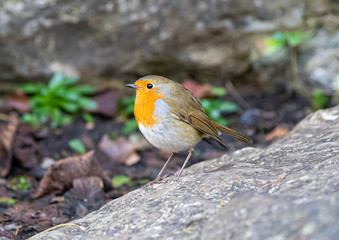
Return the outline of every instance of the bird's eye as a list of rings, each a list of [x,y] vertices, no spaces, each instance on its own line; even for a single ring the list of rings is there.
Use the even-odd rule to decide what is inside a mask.
[[[154,88],[153,87],[153,84],[147,84],[147,88],[150,89]]]

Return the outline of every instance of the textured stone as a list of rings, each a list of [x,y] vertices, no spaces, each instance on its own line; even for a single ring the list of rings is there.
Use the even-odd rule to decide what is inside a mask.
[[[281,197],[274,197],[256,193],[248,192],[249,193],[240,194],[230,201],[217,215],[204,225],[203,230],[201,235],[201,239],[213,239],[215,240],[224,239],[316,239],[320,240],[327,239],[336,239],[339,234],[339,229],[334,223],[338,221],[339,211],[339,194],[333,194],[325,199],[321,199],[310,202],[298,204],[290,204],[290,199]]]
[[[303,73],[306,75],[310,82],[320,84],[322,87],[330,89],[335,91],[339,91],[339,31],[332,34],[323,31],[319,31],[315,37],[304,47],[302,55],[302,59],[304,63]]]
[[[135,0],[124,1],[94,0],[75,0],[71,1],[59,0],[5,0],[0,3],[0,79],[33,78],[37,76],[49,76],[55,71],[63,71],[69,74],[89,78],[95,76],[109,76],[130,73],[134,74],[157,73],[161,70],[163,74],[184,71],[193,72],[198,69],[212,71],[218,69],[220,74],[240,74],[248,69],[250,62],[248,58],[249,52],[248,40],[242,35],[278,30],[282,28],[297,28],[302,26],[304,10],[304,0],[265,0],[257,1],[247,0],[243,1],[233,0],[211,1],[179,1],[153,0],[149,1]]]
[[[217,159],[202,162],[186,169],[182,178],[168,178],[165,183],[148,186],[138,189],[110,202],[100,209],[74,222],[83,227],[65,226],[38,235],[33,239],[91,239],[95,238],[110,239],[259,239],[335,239],[339,232],[335,223],[339,221],[339,157],[339,106],[331,109],[319,111],[308,116],[294,128],[289,135],[264,149],[248,147]]]

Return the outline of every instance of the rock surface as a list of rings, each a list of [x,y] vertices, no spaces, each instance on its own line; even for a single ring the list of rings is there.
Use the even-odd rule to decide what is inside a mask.
[[[162,0],[152,1],[132,0],[128,1],[92,0],[75,0],[71,1],[59,0],[2,0],[0,4],[0,81],[3,81],[2,89],[14,79],[33,80],[50,77],[55,70],[89,79],[101,77],[112,77],[124,74],[132,77],[148,74],[160,74],[172,78],[190,76],[199,80],[235,77],[248,73],[252,80],[261,79],[270,85],[277,75],[285,76],[286,69],[282,69],[278,74],[264,67],[258,71],[252,67],[253,61],[259,57],[255,45],[262,43],[262,38],[271,36],[272,32],[301,30],[311,27],[317,33],[318,29],[325,31],[325,42],[329,42],[332,34],[339,26],[338,5],[335,0],[245,0],[241,1],[233,0],[211,1],[207,3],[203,0],[191,1],[170,1]],[[321,80],[317,74],[326,66],[311,59],[317,58],[318,50],[324,48],[320,45],[310,46],[307,60],[310,66],[316,65],[318,69],[306,70],[305,76],[310,77],[319,83],[328,81],[328,74]],[[331,64],[331,76],[338,73],[337,65]],[[325,47],[338,49],[338,38],[331,38],[337,42]],[[337,55],[326,55],[326,62]],[[278,81],[287,82],[285,77]],[[258,75],[253,77],[253,69]],[[303,63],[301,63],[301,72],[303,72]]]
[[[53,230],[36,235],[33,239],[178,239],[320,239],[336,239],[339,235],[339,171],[339,106],[331,109],[319,111],[306,117],[289,135],[264,149],[248,147],[217,159],[205,161],[184,170],[184,175],[181,179],[168,178],[166,183],[143,187],[110,202],[100,209],[74,222],[80,226],[62,226]]]

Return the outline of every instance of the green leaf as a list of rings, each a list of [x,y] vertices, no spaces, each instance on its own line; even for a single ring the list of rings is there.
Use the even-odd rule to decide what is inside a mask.
[[[65,76],[63,73],[59,72],[58,72],[54,74],[49,83],[48,86],[49,89],[55,89],[59,87],[63,84]]]
[[[274,34],[273,32],[272,38],[277,41],[285,42],[286,40],[285,34],[281,32],[275,32]]]
[[[59,106],[61,106],[61,108],[67,112],[72,113],[74,113],[78,111],[79,109],[79,105],[75,103],[69,102],[64,101],[66,102],[61,102],[60,101]]]
[[[276,39],[273,37],[267,37],[269,38],[265,38],[264,42],[265,46],[265,55],[271,55],[278,51],[282,49],[286,46],[286,41],[283,39]]]
[[[221,115],[221,113],[219,109],[213,109],[215,110],[211,110],[209,113],[209,117],[211,117],[213,119],[218,119]]]
[[[72,121],[73,120],[72,116],[68,115],[69,114],[64,114],[61,118],[61,122],[60,120],[61,125],[69,125]]]
[[[133,181],[136,182],[136,185],[142,185],[146,184],[151,180],[147,179],[140,179]]]
[[[56,127],[60,125],[61,123],[62,118],[62,114],[60,109],[56,107],[52,108],[51,111],[52,123],[53,127]]]
[[[211,99],[210,102],[211,103],[210,110],[214,110],[216,109],[220,110],[221,105],[222,107],[223,101],[221,98],[216,98],[218,99]]]
[[[219,107],[219,110],[222,112],[226,112],[230,113],[232,112],[236,112],[239,108],[237,104],[232,102],[225,101],[221,103]]]
[[[22,122],[27,123],[31,125],[35,128],[38,128],[39,126],[39,121],[37,116],[33,114],[29,113],[25,113],[25,115],[24,113],[21,119]]]
[[[5,204],[15,204],[16,202],[16,200],[11,198],[1,197],[0,198],[0,203]]]
[[[30,106],[33,110],[38,107],[43,105],[48,104],[48,102],[45,96],[40,95],[36,95],[32,97],[29,102]]]
[[[86,149],[82,142],[78,139],[71,139],[69,142],[69,147],[70,145],[71,149],[78,153],[83,154],[87,153],[86,152]]]
[[[59,98],[64,99],[70,101],[77,101],[79,99],[80,95],[77,93],[68,89],[67,90],[63,88],[61,88],[57,90],[56,94]]]
[[[323,109],[327,107],[329,102],[329,97],[322,93],[322,90],[318,88],[316,88],[313,90],[313,94],[311,102],[312,103],[312,107],[314,111],[321,109]]]
[[[136,97],[133,96],[124,98],[118,100],[118,111],[127,117],[131,116],[132,115],[134,111],[134,106],[135,98]]]
[[[31,186],[23,176],[20,176],[16,177],[10,180],[9,183],[12,189],[23,191],[26,191],[31,188]]]
[[[227,90],[223,87],[212,87],[211,90],[212,93],[217,96],[225,96],[227,92]]]
[[[36,108],[35,108],[33,113],[38,117],[39,121],[39,122],[43,122],[43,123],[48,121],[50,116],[51,116],[52,108],[50,105],[45,105],[47,106],[43,106]]]
[[[23,91],[24,92],[28,94],[33,94],[38,93],[42,90],[41,89],[48,87],[45,84],[41,83],[36,83],[32,84],[30,83],[28,84],[22,84],[20,87]]]
[[[211,100],[207,99],[204,99],[200,100],[200,101],[202,105],[205,110],[209,109],[211,106]]]
[[[136,179],[138,180],[134,180],[127,183],[128,186],[131,187],[138,186],[146,184],[151,180],[147,179]]]
[[[98,107],[96,102],[93,100],[89,98],[85,97],[80,97],[82,98],[79,98],[78,102],[81,107],[87,110],[92,110],[97,108]]]
[[[129,176],[123,175],[117,175],[112,178],[112,183],[115,188],[118,188],[125,184],[127,184],[131,182],[131,178]]]
[[[122,129],[122,133],[127,135],[128,134],[129,134],[136,131],[138,128],[138,126],[135,120],[136,119],[130,119],[132,120],[127,120],[125,123],[124,127]]]
[[[268,37],[264,39],[265,45],[265,55],[270,55],[285,47],[289,46],[290,47],[294,47],[298,46],[309,39],[313,36],[313,32],[301,31],[297,31],[295,32],[276,32],[270,37]]]
[[[82,115],[82,116],[86,123],[92,123],[93,124],[94,123],[94,119],[92,115],[86,112],[85,111]]]
[[[133,103],[126,106],[125,110],[128,115],[132,115],[134,112],[134,101]]]
[[[78,79],[74,77],[64,77],[63,81],[63,85],[65,86],[69,86],[73,85],[78,82]]]
[[[293,47],[297,46],[301,44],[312,37],[313,34],[310,32],[306,32],[299,31],[295,32],[289,32],[285,33],[285,37],[286,41],[287,42],[289,46]]]
[[[92,86],[88,85],[78,85],[80,86],[75,86],[71,88],[68,89],[69,91],[79,94],[87,95],[96,93],[95,92],[95,90]]]

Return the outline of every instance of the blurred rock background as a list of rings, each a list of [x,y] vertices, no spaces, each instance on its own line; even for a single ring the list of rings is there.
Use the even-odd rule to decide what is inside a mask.
[[[274,90],[293,87],[294,76],[296,73],[304,85],[316,86],[333,93],[339,89],[339,2],[335,0],[256,0],[182,1],[150,0],[146,1],[136,0],[123,1],[97,0],[75,0],[71,1],[61,0],[1,0],[0,5],[0,83],[2,92],[12,89],[14,83],[48,80],[56,70],[79,77],[84,81],[102,81],[98,84],[112,83],[114,79],[133,80],[140,76],[150,74],[160,74],[176,80],[189,77],[202,82],[222,82],[227,79],[232,81],[248,83]],[[265,48],[264,40],[276,32],[286,31],[308,31],[312,33],[312,38],[296,48],[296,56],[292,62],[285,49],[269,57],[264,56]]]

